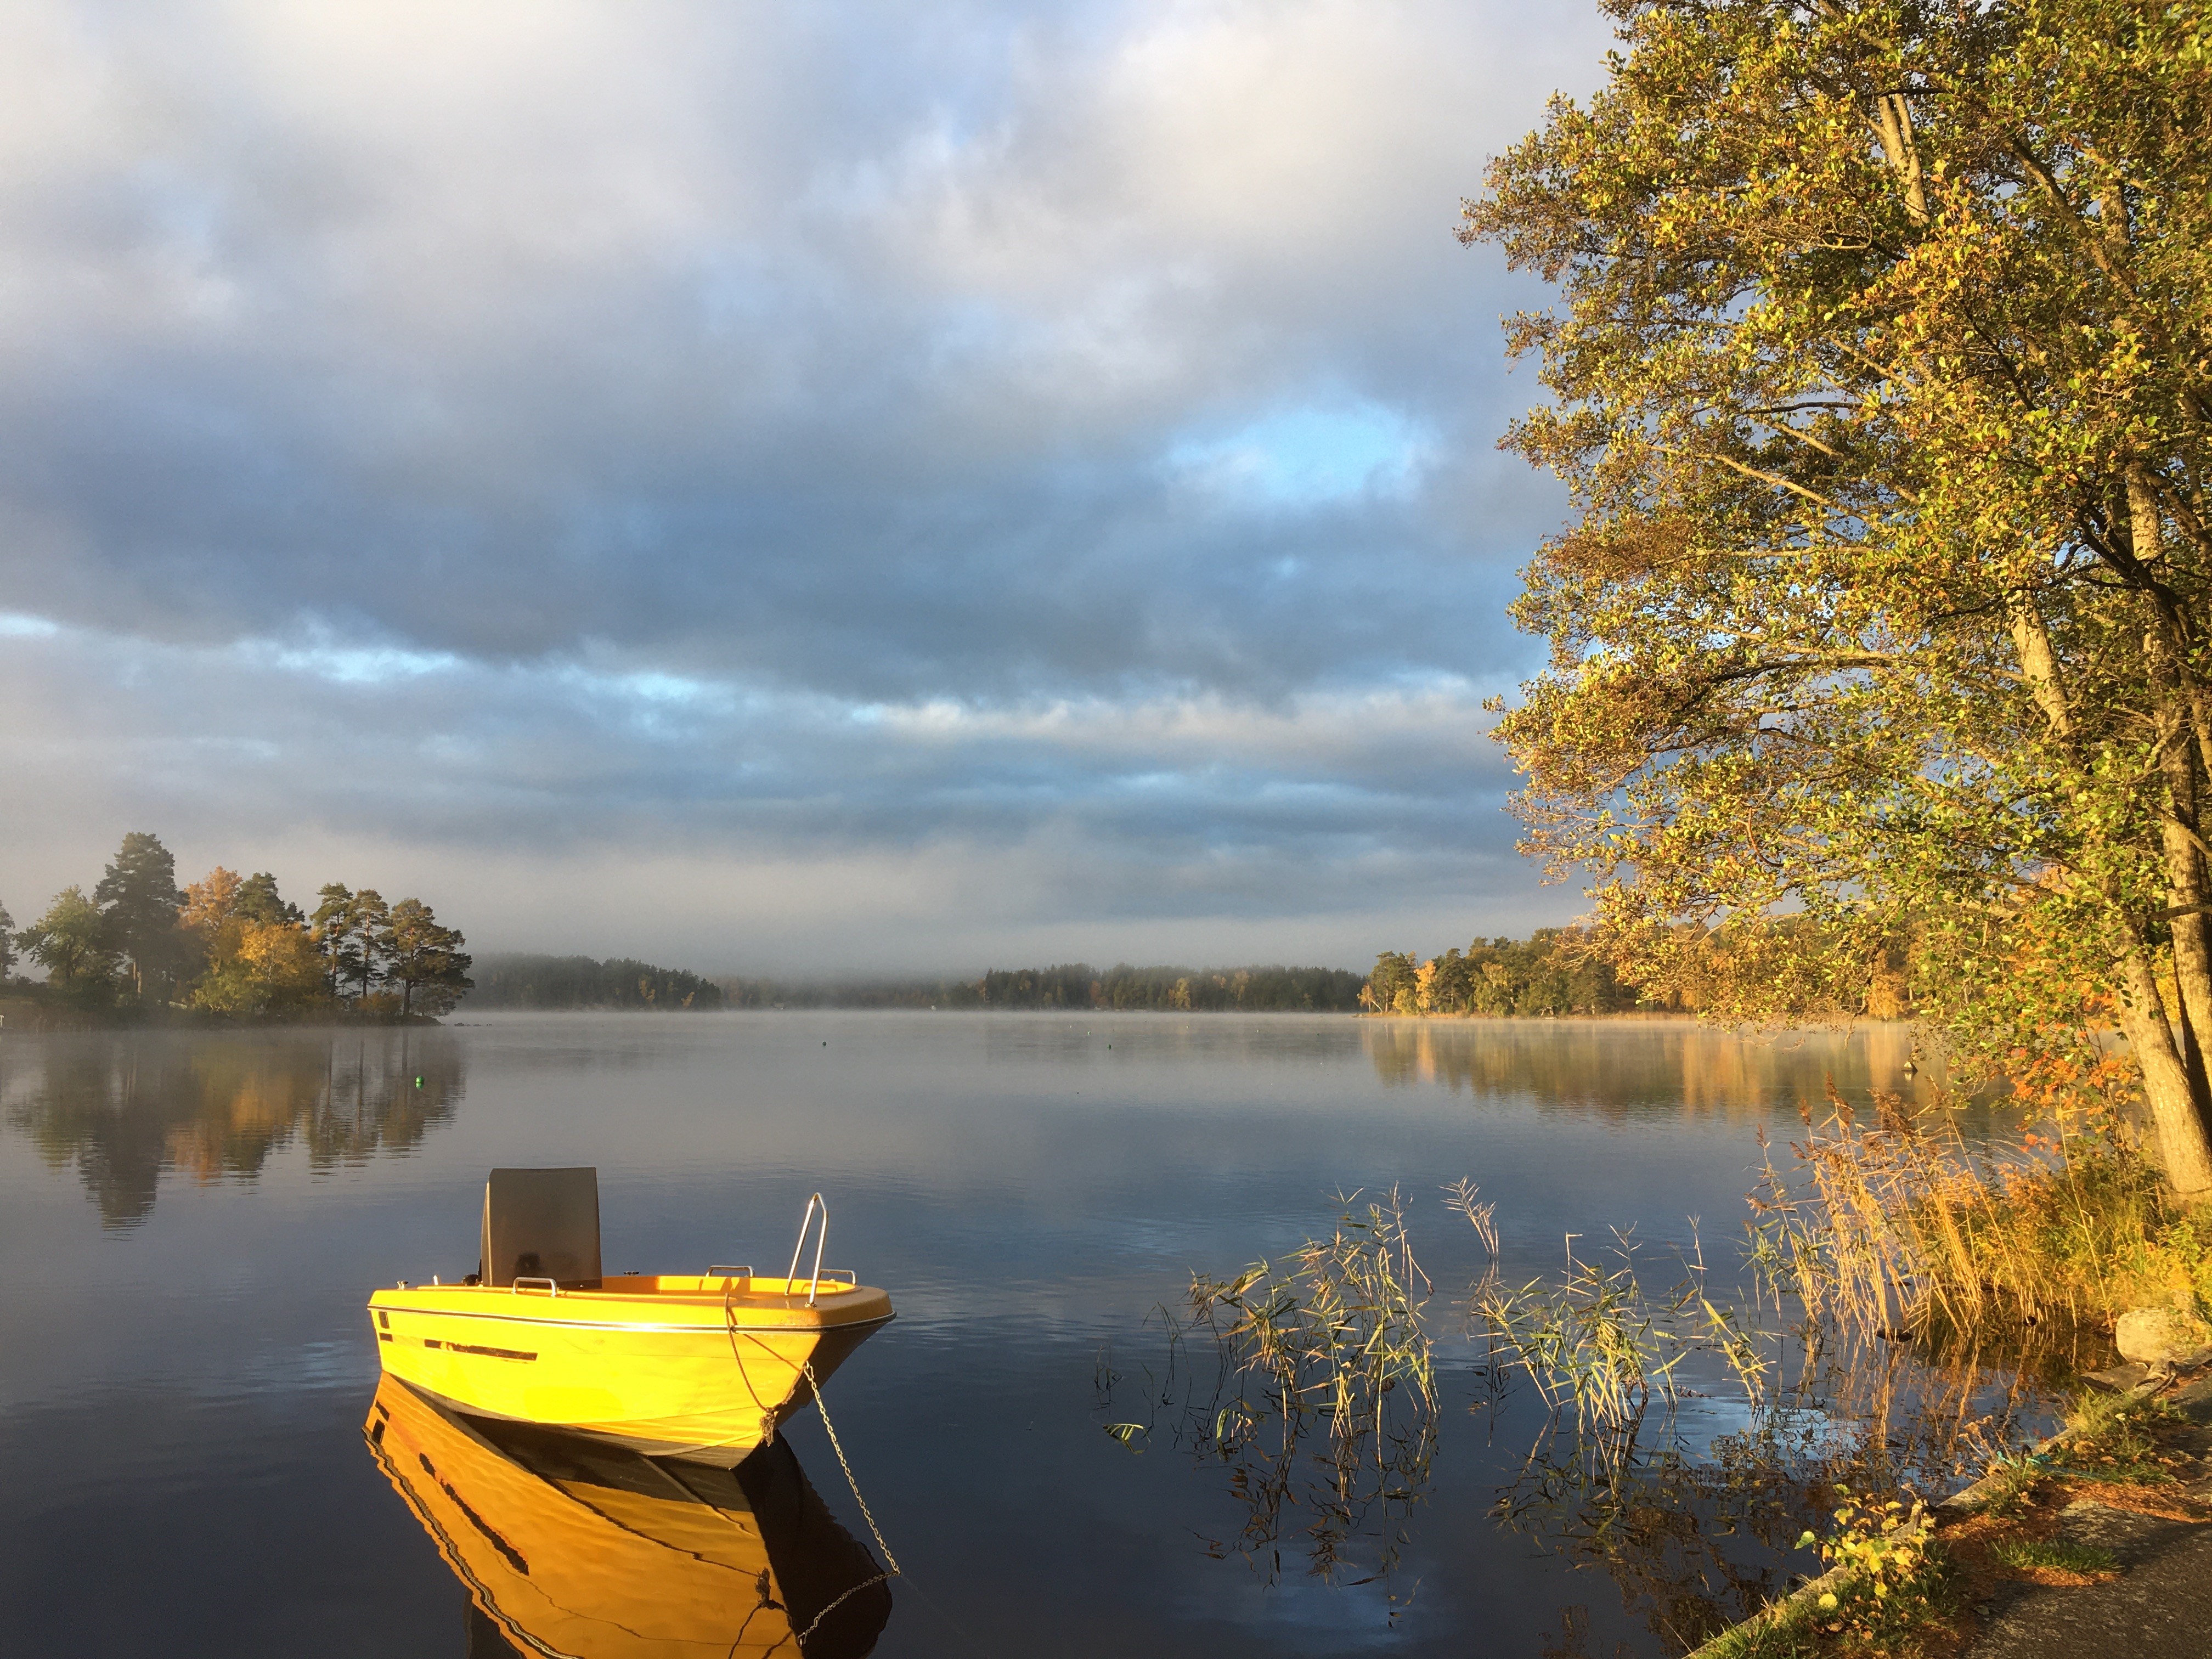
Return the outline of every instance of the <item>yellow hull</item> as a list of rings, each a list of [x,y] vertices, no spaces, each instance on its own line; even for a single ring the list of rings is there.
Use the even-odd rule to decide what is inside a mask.
[[[364,1429],[378,1463],[467,1589],[477,1610],[520,1652],[581,1659],[714,1659],[802,1651],[818,1659],[866,1654],[888,1617],[891,1600],[878,1564],[831,1519],[785,1445],[770,1445],[736,1472],[658,1462],[550,1430],[472,1419],[443,1409],[388,1375],[381,1382]]]
[[[732,1463],[767,1440],[859,1343],[893,1316],[888,1294],[878,1289],[821,1281],[809,1306],[809,1279],[635,1275],[604,1279],[598,1289],[550,1291],[540,1286],[416,1285],[375,1291],[368,1304],[385,1371],[469,1412],[592,1434],[653,1455]]]

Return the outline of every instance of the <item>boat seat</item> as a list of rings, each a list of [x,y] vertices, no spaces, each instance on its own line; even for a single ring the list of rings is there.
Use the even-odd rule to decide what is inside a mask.
[[[601,1282],[600,1227],[595,1166],[544,1169],[494,1169],[484,1188],[480,1273],[483,1285],[511,1287],[517,1279],[550,1279],[563,1289],[597,1289]]]

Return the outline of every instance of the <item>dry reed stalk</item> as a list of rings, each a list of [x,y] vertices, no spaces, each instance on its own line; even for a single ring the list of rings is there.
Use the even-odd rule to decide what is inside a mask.
[[[1443,1187],[1447,1205],[1468,1220],[1493,1263],[1498,1260],[1500,1251],[1500,1242],[1495,1222],[1496,1205],[1494,1201],[1477,1201],[1479,1188],[1469,1178],[1462,1177],[1459,1181]]]
[[[1778,1305],[1785,1291],[1798,1296],[1808,1317],[1856,1341],[2060,1319],[2075,1322],[2113,1310],[2113,1302],[2154,1271],[2148,1243],[2165,1218],[2154,1170],[2116,1132],[2027,1138],[2019,1153],[1975,1153],[1954,1121],[1930,1133],[1906,1115],[1895,1097],[1877,1097],[1877,1122],[1865,1127],[1831,1091],[1832,1115],[1792,1149],[1802,1179],[1793,1182],[1768,1159],[1757,1192],[1751,1256]]]

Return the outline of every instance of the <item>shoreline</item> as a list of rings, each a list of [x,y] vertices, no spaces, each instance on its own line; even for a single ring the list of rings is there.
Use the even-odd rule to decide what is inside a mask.
[[[379,1027],[414,1029],[440,1026],[447,1022],[434,1016],[382,1012],[352,1013],[340,1008],[320,1008],[297,1015],[240,1016],[172,1007],[152,1009],[88,1008],[57,1000],[12,992],[0,994],[0,1032],[57,1033],[127,1030],[208,1031],[295,1029],[328,1026],[357,1029]]]
[[[2136,1570],[2158,1565],[2161,1551],[2122,1550],[2109,1573],[2097,1579],[2077,1574],[2069,1579],[2006,1573],[1984,1584],[1989,1574],[1955,1561],[1949,1571],[1982,1593],[1961,1613],[1930,1614],[1926,1624],[1958,1626],[1958,1649],[1968,1655],[2010,1652],[2025,1641],[2035,1651],[2057,1650],[2043,1644],[2078,1625],[2077,1607],[2067,1604],[2067,1593],[2090,1594],[2106,1584],[2124,1584]],[[2088,1482],[2088,1490],[2059,1512],[2081,1530],[2094,1530],[2101,1505],[2090,1477],[2051,1464],[2053,1452],[2100,1433],[2101,1424],[2075,1419],[1999,1463],[1960,1490],[1916,1510],[1898,1540],[1942,1542],[1968,1523],[2000,1512],[2046,1480],[2066,1489]],[[1785,1641],[1802,1632],[1819,1643],[1816,1624],[1823,1595],[1842,1595],[1863,1580],[1862,1570],[1848,1565],[1831,1569],[1716,1634],[1686,1655],[1683,1659],[1758,1659],[1770,1637]],[[2106,1422],[2160,1401],[2197,1429],[2197,1444],[2212,1443],[2203,1431],[2212,1424],[2212,1375],[2201,1369],[2187,1380],[2172,1371],[2154,1373],[2118,1391]],[[2162,1609],[2154,1595],[2112,1598],[2098,1608],[2102,1650],[2155,1659],[2196,1651],[2164,1644]],[[2197,1451],[2197,1480],[2174,1483],[2185,1501],[2202,1506],[2212,1494],[2212,1457]],[[2188,1530],[2151,1541],[2169,1552],[2176,1543],[2199,1550],[2212,1538],[2212,1521],[2181,1522]]]

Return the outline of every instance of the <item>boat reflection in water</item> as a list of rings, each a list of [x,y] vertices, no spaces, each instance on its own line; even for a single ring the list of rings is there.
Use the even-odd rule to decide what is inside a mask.
[[[878,1562],[832,1516],[780,1436],[732,1468],[652,1457],[600,1441],[536,1425],[472,1417],[439,1405],[388,1374],[381,1380],[365,1430],[379,1463],[471,1594],[469,1659],[514,1654],[583,1659],[678,1659],[679,1656],[805,1655],[809,1659],[855,1659],[872,1651],[890,1612],[891,1594]]]

